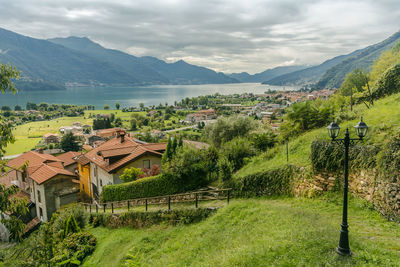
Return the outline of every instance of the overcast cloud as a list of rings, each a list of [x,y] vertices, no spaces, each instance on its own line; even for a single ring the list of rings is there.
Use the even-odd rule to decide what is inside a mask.
[[[122,50],[136,56],[149,55],[171,62],[182,59],[190,63],[200,65],[228,73],[245,71],[253,73],[281,65],[318,64],[329,58],[355,50],[380,41],[400,30],[400,0],[355,1],[341,0],[266,0],[262,1],[252,0],[239,1],[217,0],[182,1],[178,0],[136,0],[132,1],[80,0],[0,0],[0,27],[36,38],[46,38],[76,36],[86,36],[106,47]]]

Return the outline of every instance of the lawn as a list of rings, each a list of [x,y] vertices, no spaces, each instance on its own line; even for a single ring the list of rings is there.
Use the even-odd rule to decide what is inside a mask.
[[[364,142],[368,144],[380,145],[384,143],[388,140],[387,136],[392,136],[394,132],[399,131],[400,127],[400,94],[396,94],[389,97],[376,101],[374,106],[368,110],[363,104],[354,107],[354,112],[357,116],[363,116],[363,119],[370,128]],[[312,141],[316,139],[322,139],[329,140],[328,132],[324,126],[323,128],[312,130],[298,137],[293,140],[289,140],[289,163],[299,166],[307,167],[311,164],[310,160],[311,146]],[[273,150],[251,159],[247,165],[246,165],[235,174],[235,177],[242,177],[252,173],[272,169],[286,164],[286,145],[280,145]],[[356,137],[353,126],[361,119],[358,118],[351,121],[347,121],[340,124],[341,130],[341,138],[344,134],[345,127],[349,128],[351,137]]]
[[[131,266],[400,266],[400,226],[383,218],[364,201],[357,198],[350,198],[349,216],[350,234],[350,245],[354,255],[348,258],[339,257],[334,250],[338,244],[341,216],[341,196],[337,194],[330,194],[322,198],[316,199],[288,198],[269,199],[265,198],[233,200],[230,204],[220,209],[215,215],[204,221],[193,225],[172,227],[163,225],[139,230],[123,228],[113,230],[101,227],[89,229],[99,240],[94,254],[86,259],[83,266],[114,266],[123,265],[127,257],[130,258]]]
[[[59,133],[59,128],[62,126],[69,126],[76,122],[80,122],[84,124],[92,125],[92,120],[85,117],[63,117],[47,121],[39,121],[31,122],[21,125],[16,126],[13,130],[13,134],[15,137],[15,142],[12,144],[8,144],[5,155],[13,155],[23,153],[32,149],[41,140],[43,135],[47,133]]]

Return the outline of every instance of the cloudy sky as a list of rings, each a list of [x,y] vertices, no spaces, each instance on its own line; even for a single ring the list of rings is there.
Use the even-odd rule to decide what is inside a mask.
[[[0,0],[0,27],[36,38],[46,38],[74,36],[86,36],[108,48],[118,49],[137,56],[150,55],[171,62],[182,59],[190,63],[200,65],[228,73],[245,71],[253,73],[281,65],[318,64],[329,58],[355,50],[380,41],[400,30],[400,0],[366,0],[362,1],[340,0],[243,0],[239,1],[221,0],[117,0]]]

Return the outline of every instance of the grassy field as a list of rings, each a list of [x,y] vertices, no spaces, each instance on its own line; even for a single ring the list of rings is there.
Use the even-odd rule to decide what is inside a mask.
[[[376,101],[374,106],[368,110],[364,105],[359,105],[354,107],[354,113],[359,116],[363,116],[365,122],[370,128],[364,143],[377,145],[382,144],[387,140],[387,136],[393,134],[393,132],[400,130],[400,94],[396,94],[389,97]],[[289,142],[289,162],[298,166],[310,166],[310,154],[312,141],[316,139],[322,139],[329,140],[328,132],[325,127],[310,131]],[[286,164],[286,146],[282,145],[277,147],[272,151],[263,154],[250,160],[251,161],[236,173],[234,177],[242,177],[252,173],[271,169]],[[356,137],[353,126],[359,121],[359,118],[354,120],[345,122],[340,124],[341,130],[341,138],[344,134],[345,128],[348,127],[350,131],[351,137]]]
[[[233,200],[229,205],[222,208],[215,215],[204,221],[193,225],[172,227],[160,226],[137,230],[128,228],[110,229],[100,227],[89,229],[99,240],[94,254],[86,259],[83,266],[123,266],[126,258],[130,258],[131,266],[400,266],[400,228],[398,224],[387,221],[360,199],[350,198],[349,216],[350,234],[350,245],[354,255],[348,258],[339,257],[334,250],[338,245],[341,217],[341,195],[331,194],[319,199],[303,199],[289,198],[267,199],[266,198]]]
[[[13,130],[15,141],[13,144],[8,144],[5,155],[13,155],[23,153],[32,149],[41,140],[43,135],[47,133],[59,133],[59,128],[62,126],[69,126],[76,122],[80,122],[84,124],[92,125],[92,119],[88,119],[87,117],[63,117],[52,120],[46,121],[39,121],[31,122],[21,125],[16,126]]]

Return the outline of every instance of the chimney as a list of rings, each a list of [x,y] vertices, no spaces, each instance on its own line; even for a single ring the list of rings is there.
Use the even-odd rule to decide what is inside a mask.
[[[125,132],[120,132],[120,138],[121,138],[120,142],[123,143],[125,138]]]
[[[43,154],[43,148],[39,148],[38,151],[38,153]]]

